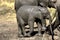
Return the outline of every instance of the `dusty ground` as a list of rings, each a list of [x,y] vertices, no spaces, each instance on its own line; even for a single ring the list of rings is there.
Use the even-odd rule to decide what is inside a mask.
[[[45,33],[43,36],[43,37],[34,36],[32,37],[20,38],[17,37],[18,28],[16,19],[16,15],[13,13],[12,15],[9,13],[3,16],[1,14],[0,19],[0,40],[51,40],[51,36]],[[60,40],[60,33],[56,28],[55,33],[54,39],[56,40]],[[36,26],[36,25],[35,24],[35,26]]]

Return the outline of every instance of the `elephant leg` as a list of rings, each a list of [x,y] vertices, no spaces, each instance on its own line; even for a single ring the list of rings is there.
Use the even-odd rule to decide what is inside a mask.
[[[25,29],[24,21],[21,17],[20,19],[20,22],[23,34],[23,36],[27,36]]]
[[[23,35],[22,28],[20,24],[18,24],[18,37],[23,37]]]
[[[23,34],[21,25],[17,16],[17,20],[18,28],[18,37],[23,37]]]
[[[30,33],[29,31],[28,36],[31,36],[31,33],[35,30],[33,29],[34,25],[34,18],[32,17],[30,17],[28,21],[28,24],[30,28]]]
[[[42,31],[45,31],[46,29],[46,23],[45,19],[40,20],[42,21]]]
[[[41,36],[42,36],[41,31],[42,27],[40,23],[39,22],[37,23],[38,29],[38,34],[36,35]]]
[[[25,36],[27,35],[25,31],[25,28],[23,19],[21,17],[17,16],[18,21],[17,19],[18,23],[18,33],[20,37],[22,35]]]

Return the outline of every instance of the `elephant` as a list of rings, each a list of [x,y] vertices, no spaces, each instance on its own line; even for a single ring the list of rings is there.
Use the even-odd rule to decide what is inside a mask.
[[[47,7],[47,6],[50,7],[55,7],[54,3],[59,3],[55,1],[57,0],[15,0],[15,9],[17,13],[18,9],[24,5],[28,6],[26,5],[30,6],[28,5],[32,6],[36,6]],[[56,26],[60,24],[59,20],[57,18],[56,21],[51,25],[53,26],[52,28],[53,30],[57,27]],[[50,27],[47,27],[46,31],[48,31],[49,33]],[[59,11],[59,7],[58,10]],[[59,12],[57,13],[59,14]],[[18,20],[18,18],[16,19]],[[59,15],[58,16],[60,17]],[[19,23],[20,22],[18,22],[18,23]]]
[[[26,5],[37,6],[38,5],[37,0],[15,0],[15,10],[17,11],[21,6]]]
[[[15,0],[15,10],[17,11],[21,6],[26,5],[37,6],[44,6],[44,7],[48,5],[50,1],[48,0]]]
[[[19,30],[18,36],[20,37],[27,36],[27,35],[30,36],[30,35],[34,30],[33,31],[34,22],[36,22],[38,26],[38,35],[41,35],[41,29],[45,31],[46,30],[46,26],[45,19],[50,19],[50,17],[51,19],[50,14],[47,8],[46,7],[36,6],[29,6],[23,5],[25,6],[20,7],[18,10],[16,15],[18,24],[18,32]],[[25,29],[26,24],[27,26],[28,24],[30,28],[30,32],[27,34],[26,34]],[[40,23],[41,23],[41,24],[40,25]]]

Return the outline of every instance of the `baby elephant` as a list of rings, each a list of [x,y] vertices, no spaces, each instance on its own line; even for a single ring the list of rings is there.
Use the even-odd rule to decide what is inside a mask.
[[[45,22],[45,18],[50,18],[50,14],[48,10],[46,9],[48,8],[37,6],[22,6],[22,8],[21,6],[17,12],[16,17],[17,15],[18,28],[18,32],[20,33],[18,33],[20,37],[24,36],[28,36],[26,35],[31,36],[29,35],[33,32],[34,22],[36,22],[38,26],[38,35],[41,35],[41,27],[42,25],[42,29],[45,30],[46,28]],[[29,33],[27,34],[25,31],[25,26],[28,25],[29,25],[30,29]],[[40,24],[41,23],[43,24]]]

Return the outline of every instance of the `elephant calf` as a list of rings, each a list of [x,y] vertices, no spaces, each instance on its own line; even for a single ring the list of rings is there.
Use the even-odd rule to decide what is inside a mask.
[[[17,17],[18,26],[19,36],[25,36],[28,35],[29,37],[32,32],[33,32],[34,22],[36,22],[38,26],[38,35],[41,35],[41,27],[42,25],[42,29],[45,30],[46,28],[45,22],[45,18],[50,18],[50,15],[48,10],[46,9],[48,8],[37,6],[23,6],[18,9],[20,10],[18,10],[16,15]],[[28,24],[30,28],[30,32],[27,34],[26,35],[25,29],[26,24],[27,26]],[[41,24],[40,25],[40,23],[41,23]],[[24,35],[22,35],[22,34],[23,34]]]

